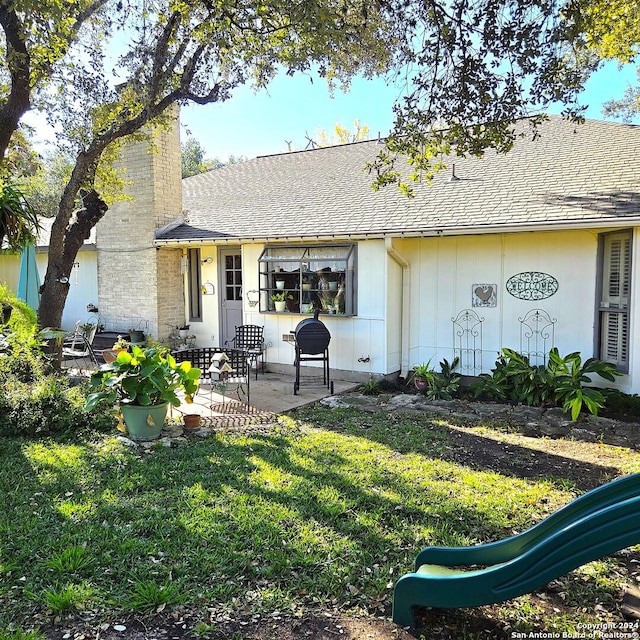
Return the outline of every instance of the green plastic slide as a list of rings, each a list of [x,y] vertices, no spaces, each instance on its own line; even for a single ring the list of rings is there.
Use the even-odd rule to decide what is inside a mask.
[[[472,547],[453,548],[445,547],[429,547],[418,553],[414,572],[401,577],[395,586],[393,606],[393,621],[402,626],[415,626],[413,607],[459,608],[480,606],[514,598],[539,588],[554,579],[584,564],[640,542],[640,474],[633,474],[602,486],[584,494],[523,533],[494,543]]]

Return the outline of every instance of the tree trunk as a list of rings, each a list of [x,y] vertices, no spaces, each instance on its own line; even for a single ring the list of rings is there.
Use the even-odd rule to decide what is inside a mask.
[[[38,320],[41,327],[60,328],[62,321],[62,317],[67,296],[70,288],[69,279],[77,254],[85,239],[89,237],[91,230],[105,214],[108,208],[93,189],[88,192],[81,190],[80,194],[84,208],[77,212],[75,221],[66,225],[62,223],[66,217],[65,212],[68,206],[63,207],[63,202],[52,228],[48,259],[48,266],[44,281],[40,289],[41,297],[38,313]]]
[[[30,58],[23,35],[23,27],[15,11],[12,7],[13,3],[0,2],[0,24],[4,32],[6,51],[4,57],[7,61],[7,65],[10,77],[10,92],[0,108],[0,163],[3,160],[13,134],[18,127],[21,118],[30,109],[30,79],[31,75]]]

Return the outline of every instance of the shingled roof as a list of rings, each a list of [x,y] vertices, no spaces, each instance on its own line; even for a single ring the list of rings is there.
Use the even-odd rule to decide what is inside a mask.
[[[553,116],[540,129],[535,141],[531,135],[517,141],[513,150],[504,156],[489,150],[483,158],[448,158],[449,169],[437,175],[433,183],[416,185],[414,198],[408,198],[390,186],[376,193],[371,187],[372,177],[364,169],[365,163],[374,159],[381,148],[375,140],[308,151],[261,157],[182,180],[185,222],[158,235],[159,242],[271,240],[350,237],[355,238],[530,230],[545,228],[630,225],[640,223],[640,126],[588,120],[581,125]],[[457,180],[451,180],[451,166],[454,162]]]

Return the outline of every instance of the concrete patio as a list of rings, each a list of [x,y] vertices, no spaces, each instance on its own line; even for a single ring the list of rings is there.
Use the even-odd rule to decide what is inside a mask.
[[[239,425],[254,421],[267,421],[277,414],[315,402],[332,394],[322,379],[322,369],[315,367],[302,367],[301,372],[301,380],[297,395],[294,395],[295,369],[291,367],[282,367],[277,371],[258,372],[257,379],[253,371],[250,382],[250,406],[246,402],[246,396],[233,385],[222,394],[219,389],[213,388],[206,382],[202,383],[192,403],[182,402],[180,407],[170,407],[170,417],[179,418],[184,414],[197,414],[203,417],[203,423],[213,426],[223,426],[229,423]],[[65,363],[63,369],[70,375],[87,376],[97,367],[87,360],[81,361],[70,361]],[[357,388],[358,382],[336,378],[331,371],[334,395]]]
[[[272,372],[258,373],[257,381],[253,373],[250,382],[250,405],[246,405],[246,396],[237,393],[235,387],[226,390],[224,395],[206,383],[202,384],[191,405],[185,402],[171,412],[175,418],[187,413],[201,415],[207,423],[216,423],[228,420],[235,422],[256,419],[268,420],[271,416],[312,403],[330,395],[330,390],[323,384],[321,371],[317,372],[312,370],[302,375],[301,382],[297,395],[293,392],[294,373],[293,368],[291,372]],[[358,383],[332,378],[335,395],[357,387]]]

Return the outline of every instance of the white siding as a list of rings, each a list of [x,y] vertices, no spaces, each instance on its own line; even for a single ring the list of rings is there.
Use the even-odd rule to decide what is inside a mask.
[[[98,304],[97,281],[97,259],[95,249],[79,250],[76,260],[78,267],[73,269],[70,276],[70,289],[65,304],[62,320],[62,328],[69,330],[73,328],[77,320],[85,321],[94,315],[88,313],[86,308],[88,303]],[[0,281],[6,283],[9,288],[15,292],[18,285],[20,265],[20,255],[0,254]],[[46,252],[39,251],[36,255],[36,260],[41,281],[44,280],[48,262],[48,256]]]
[[[586,357],[593,356],[596,280],[597,233],[593,231],[575,231],[433,238],[406,240],[400,244],[411,262],[414,301],[412,305],[410,362],[414,364],[431,360],[436,365],[443,358],[452,359],[454,351],[453,318],[463,309],[473,309],[482,320],[482,370],[488,373],[494,364],[497,354],[502,347],[521,349],[520,321],[530,309],[540,308],[555,319],[555,344],[563,354],[578,350]],[[527,271],[543,272],[556,278],[559,286],[556,294],[544,300],[528,301],[518,299],[506,292],[505,285],[509,277]],[[496,307],[472,307],[472,288],[478,284],[497,284]]]
[[[471,309],[482,319],[482,371],[490,372],[502,347],[522,350],[521,320],[530,310],[541,309],[555,320],[554,341],[548,340],[546,349],[557,346],[562,355],[578,350],[585,359],[594,356],[597,340],[595,335],[597,280],[597,251],[599,230],[586,230],[402,239],[395,239],[392,246],[409,265],[405,270],[388,252],[383,240],[358,242],[357,271],[357,315],[353,317],[321,316],[332,335],[330,350],[331,368],[366,378],[368,374],[390,374],[399,371],[404,357],[409,366],[430,360],[436,368],[442,358],[452,359],[454,355],[453,319],[460,311]],[[257,307],[249,307],[246,298],[247,291],[258,289],[258,260],[264,244],[243,245],[244,321],[264,326],[268,364],[292,365],[293,347],[282,340],[282,335],[293,330],[303,317],[296,314],[260,314]],[[619,379],[617,386],[626,391],[640,392],[640,346],[635,341],[640,296],[634,293],[640,284],[640,234],[635,234],[632,269],[630,373]],[[558,281],[558,290],[552,297],[538,301],[519,300],[507,292],[505,285],[510,276],[529,271],[544,272]],[[198,345],[217,344],[218,291],[215,295],[203,297],[204,322]],[[480,283],[497,286],[496,307],[472,307],[472,288]],[[202,257],[212,256],[215,262],[203,265],[203,281],[216,282],[216,248],[202,247]],[[410,283],[408,334],[402,335],[403,288],[406,277]]]

